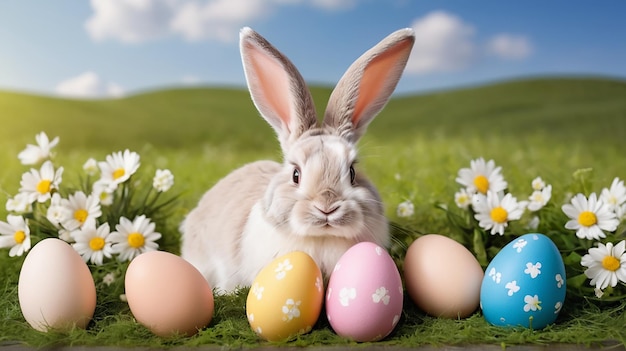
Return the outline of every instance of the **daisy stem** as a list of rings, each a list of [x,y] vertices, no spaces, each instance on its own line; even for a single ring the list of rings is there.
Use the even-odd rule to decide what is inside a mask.
[[[480,229],[475,229],[473,235],[473,249],[477,259],[482,267],[486,267],[488,264],[487,256],[483,237],[483,233]]]

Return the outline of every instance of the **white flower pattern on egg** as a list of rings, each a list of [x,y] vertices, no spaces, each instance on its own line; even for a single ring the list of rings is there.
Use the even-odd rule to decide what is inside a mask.
[[[374,303],[378,303],[383,302],[384,305],[388,305],[390,300],[390,296],[388,294],[388,290],[384,287],[379,287],[381,288],[377,288],[375,293],[373,294],[372,295],[372,299]]]
[[[294,318],[296,318],[300,317],[300,313],[299,306],[301,305],[301,301],[294,301],[294,300],[290,298],[286,300],[285,304],[282,308],[283,316],[283,321],[290,321]]]
[[[527,241],[524,239],[519,239],[513,246],[513,248],[515,248],[517,252],[517,253],[521,253],[523,248],[527,245]]]
[[[265,288],[261,286],[257,283],[256,283],[252,286],[251,291],[251,293],[258,299],[256,300],[261,300],[263,296],[263,293]]]
[[[400,319],[400,315],[394,315],[394,317],[392,321],[392,327],[395,327],[396,326]]]
[[[516,281],[514,279],[513,281],[506,283],[505,288],[506,289],[508,290],[508,296],[514,296],[512,295],[520,290],[520,286],[518,286]]]
[[[556,303],[554,307],[555,309],[554,313],[557,314],[561,311],[562,305],[562,301],[561,303],[560,301]]]
[[[530,261],[526,264],[526,268],[524,271],[525,274],[529,274],[534,280],[538,275],[542,274],[540,269],[543,265],[539,262],[533,265]]]
[[[496,271],[496,269],[495,268],[491,268],[489,275],[497,285],[498,284],[501,282],[501,273]]]
[[[289,271],[294,268],[293,267],[289,259],[286,259],[282,262],[280,262],[275,270],[276,274],[276,280],[280,280],[286,277],[287,271]]]
[[[381,247],[377,246],[376,246],[375,250],[377,255],[380,256],[382,255],[383,251],[383,249]]]
[[[524,302],[526,303],[522,309],[526,312],[533,311],[537,311],[542,309],[541,305],[541,301],[539,299],[538,295],[530,296],[532,295],[526,295],[524,298]]]
[[[349,306],[350,302],[350,300],[354,300],[356,297],[356,289],[354,288],[342,288],[339,293],[339,298],[341,305],[345,307]]]
[[[323,291],[323,282],[321,278],[321,277],[317,276],[316,279],[315,285],[318,291]]]
[[[563,277],[559,274],[556,274],[555,279],[557,283],[557,287],[560,288],[564,285],[564,281]]]

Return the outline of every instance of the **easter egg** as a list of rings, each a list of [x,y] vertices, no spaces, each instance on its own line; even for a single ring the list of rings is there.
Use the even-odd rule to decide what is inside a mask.
[[[340,336],[361,342],[381,340],[392,332],[399,320],[402,312],[403,302],[403,288],[401,278],[395,262],[384,248],[370,242],[361,242],[348,249],[339,259],[329,279],[326,297],[326,309],[327,317],[334,331]]]
[[[166,337],[177,335],[189,336],[195,334],[210,323],[214,309],[214,301],[212,289],[199,271],[192,265],[177,255],[162,251],[151,251],[139,255],[130,262],[125,277],[125,291],[130,310],[137,321],[159,336]]]
[[[50,238],[39,241],[31,250],[24,260],[20,273],[18,284],[18,294],[21,311],[25,319],[34,329],[45,332],[49,330],[68,331],[74,327],[85,328],[93,316],[96,305],[96,292],[94,280],[88,267],[79,254],[67,242],[54,238]]]
[[[254,331],[262,338],[271,341],[277,341],[287,339],[295,335],[309,332],[318,319],[323,303],[323,283],[321,271],[313,259],[307,253],[295,251],[275,259],[262,269],[255,278],[248,293],[246,304],[246,312],[249,324]]]
[[[519,326],[535,329],[542,329],[555,321],[563,305],[566,293],[566,279],[564,263],[557,247],[546,235],[534,233],[524,235],[510,242],[496,255],[487,267],[481,287],[481,307],[485,318],[489,323],[499,326]]]
[[[456,319],[467,317],[478,309],[480,298],[480,289],[483,278],[483,271],[478,261],[471,252],[462,245],[454,240],[445,236],[434,234],[430,234],[419,237],[409,247],[406,253],[404,263],[404,275],[408,294],[420,309],[433,316]]]

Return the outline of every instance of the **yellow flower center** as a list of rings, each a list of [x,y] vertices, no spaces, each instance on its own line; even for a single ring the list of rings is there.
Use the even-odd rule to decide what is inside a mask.
[[[129,246],[136,249],[144,246],[144,242],[145,242],[144,236],[140,233],[135,232],[130,234],[129,234],[127,239]]]
[[[74,218],[81,223],[84,223],[88,216],[88,211],[87,211],[84,209],[79,209],[74,212]]]
[[[474,178],[474,184],[479,192],[485,194],[486,194],[489,188],[489,182],[487,178],[483,175],[479,175]]]
[[[105,241],[103,238],[99,237],[95,237],[89,240],[89,247],[90,247],[92,251],[99,251],[103,249],[105,245]]]
[[[619,269],[621,265],[619,260],[615,257],[611,256],[607,256],[603,258],[602,263],[603,268],[607,270],[615,272]]]
[[[494,208],[490,211],[490,216],[493,221],[497,223],[505,223],[507,220],[508,216],[508,212],[503,208],[499,206]]]
[[[17,244],[20,244],[24,242],[26,238],[26,235],[24,231],[20,230],[19,230],[14,233],[14,239]]]
[[[125,170],[123,168],[119,168],[115,170],[114,169],[113,176],[112,174],[114,180],[116,180],[124,176],[125,174]]]
[[[595,225],[597,223],[597,219],[596,214],[590,211],[583,211],[578,215],[578,220],[579,224],[583,226],[588,227]]]
[[[49,192],[50,192],[51,186],[51,182],[52,181],[43,179],[39,181],[36,187],[36,190],[41,194],[45,194]]]

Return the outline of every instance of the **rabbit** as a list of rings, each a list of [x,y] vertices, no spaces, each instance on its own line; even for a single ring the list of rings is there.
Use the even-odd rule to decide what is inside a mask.
[[[293,251],[302,251],[311,256],[320,268],[326,281],[341,256],[357,242],[369,241],[385,247],[390,245],[390,235],[382,201],[377,189],[356,167],[357,150],[355,145],[371,121],[383,108],[396,86],[406,64],[414,42],[414,31],[408,28],[396,31],[369,50],[353,63],[340,80],[330,96],[323,122],[319,125],[311,95],[302,76],[291,62],[258,33],[245,26],[240,32],[240,49],[246,81],[254,104],[261,115],[276,132],[283,154],[283,164],[265,160],[244,165],[217,182],[200,200],[196,208],[189,212],[181,225],[181,256],[197,268],[216,291],[226,293],[251,285],[257,274],[274,259]]]

